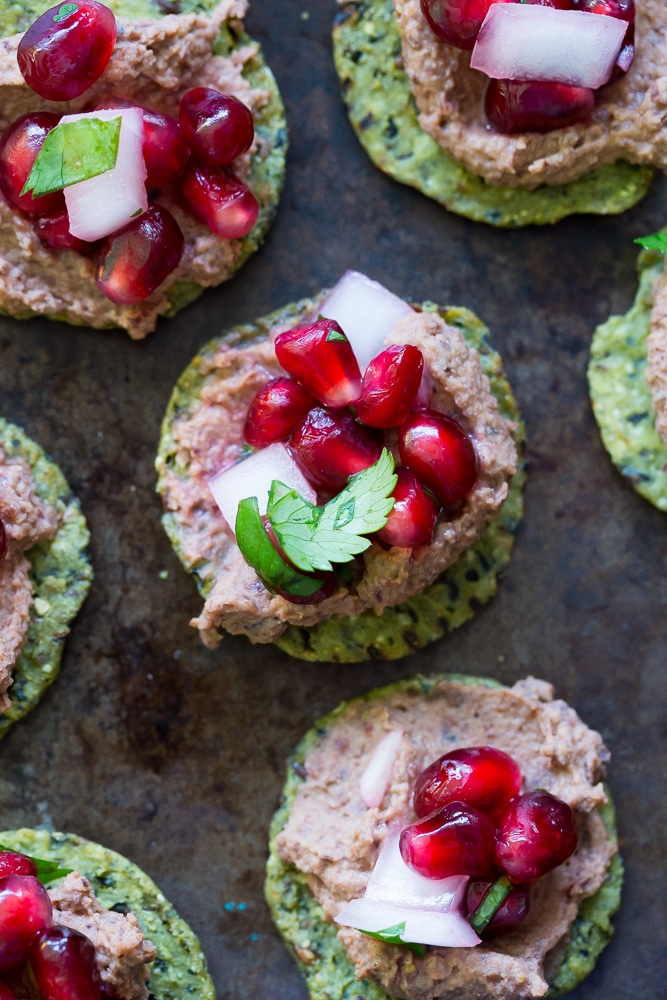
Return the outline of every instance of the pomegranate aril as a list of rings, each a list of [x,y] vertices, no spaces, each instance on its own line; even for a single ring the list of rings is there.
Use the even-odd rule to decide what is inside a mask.
[[[438,515],[438,508],[432,497],[424,490],[414,474],[406,468],[400,467],[396,470],[397,482],[393,495],[395,502],[384,527],[377,532],[376,537],[387,544],[394,546],[416,548],[431,542]]]
[[[426,816],[453,800],[463,801],[486,813],[495,814],[504,808],[521,790],[522,778],[518,765],[509,755],[493,747],[483,746],[457,749],[440,757],[421,772],[416,780],[413,797],[415,813],[420,817]]]
[[[0,1000],[16,1000],[14,992],[4,982],[0,981]]]
[[[50,899],[44,887],[34,876],[13,874],[0,878],[0,927],[2,931],[0,938],[0,973],[7,971],[25,960],[35,935],[44,928],[50,926],[52,919],[52,908]]]
[[[466,803],[454,801],[449,803],[438,811],[404,828],[400,835],[400,851],[405,863],[424,877],[438,879],[456,875],[485,876],[492,869],[493,861],[494,826],[487,816]]]
[[[0,850],[0,877],[4,877],[8,875],[26,875],[37,876],[37,868],[33,861],[25,855],[17,852],[6,850]],[[0,557],[3,555],[2,548],[0,541]]]
[[[499,0],[421,0],[421,9],[430,27],[437,37],[460,49],[471,50],[474,46],[477,35],[490,6]]]
[[[227,165],[250,148],[254,138],[254,124],[251,110],[237,98],[206,87],[196,87],[186,92],[182,97],[179,109],[179,122],[185,139],[193,154],[200,162],[212,165]]]
[[[47,135],[59,122],[61,116],[47,112],[38,112],[25,115],[13,123],[7,130],[0,141],[0,189],[11,206],[33,215],[56,211],[63,205],[63,195],[61,191],[35,198],[29,193],[22,196],[21,194],[36,159]]]
[[[281,366],[321,402],[332,407],[343,407],[359,399],[361,392],[361,375],[357,361],[349,341],[336,321],[323,318],[312,324],[299,326],[278,335],[274,344],[277,358]]]
[[[41,242],[49,248],[59,250],[73,250],[84,255],[91,255],[97,251],[98,243],[81,240],[70,233],[68,212],[64,204],[59,210],[51,214],[38,216],[34,222],[36,232]]]
[[[162,205],[152,204],[146,212],[119,232],[108,237],[102,242],[98,257],[96,281],[102,292],[116,304],[132,304],[143,301],[158,287],[179,264],[184,249],[184,237],[173,216]]]
[[[399,451],[402,463],[413,471],[423,485],[430,490],[444,507],[451,507],[464,499],[472,489],[477,477],[477,457],[472,441],[459,424],[451,418],[440,414],[420,413],[409,416],[399,427],[398,438]]]
[[[120,109],[139,107],[143,114],[144,126],[143,153],[147,171],[146,188],[157,189],[173,184],[184,172],[190,159],[190,152],[181,132],[178,122],[174,118],[124,99],[112,97],[98,103],[95,110]]]
[[[371,360],[363,375],[361,396],[356,403],[356,412],[359,419],[370,426],[386,429],[398,426],[408,415],[420,387],[424,365],[423,356],[417,348],[411,345],[395,345],[389,347]]]
[[[30,950],[30,964],[37,986],[44,1000],[101,1000],[101,981],[93,944],[86,936],[70,928],[58,926],[43,931],[36,937]]]
[[[594,109],[595,95],[593,90],[552,82],[527,82],[504,80],[489,80],[485,98],[485,113],[490,124],[500,132],[509,135],[524,132],[535,132],[542,133],[571,125],[587,119]]]
[[[352,415],[344,411],[334,411],[323,408],[313,408],[291,436],[290,447],[309,479],[318,486],[327,487],[337,492],[344,488],[350,477],[375,463],[379,459],[382,449],[381,443],[357,422]]]
[[[634,23],[635,17],[635,9],[634,0],[583,0],[580,8],[582,11],[604,15],[612,17],[626,21],[630,23]]]
[[[499,820],[494,853],[495,863],[513,882],[530,882],[543,876],[567,860],[576,849],[578,841],[578,833],[575,814],[567,803],[543,790],[537,790],[521,796],[508,805]]]
[[[19,68],[27,84],[42,97],[54,101],[68,101],[80,96],[102,75],[110,59],[116,41],[116,24],[114,15],[110,9],[95,0],[76,0],[76,3],[58,5],[47,10],[27,30],[19,43],[17,54]]]
[[[187,208],[194,217],[208,225],[215,234],[226,239],[241,238],[249,233],[256,223],[259,213],[259,203],[248,187],[231,173],[220,167],[191,162],[182,181],[181,190]]]
[[[253,446],[263,447],[274,442],[287,439],[296,426],[304,419],[313,404],[313,398],[302,386],[292,379],[286,377],[273,379],[258,391],[250,404],[244,428],[244,436],[247,443]]]
[[[524,885],[513,885],[510,891],[498,908],[486,926],[484,933],[502,933],[515,929],[524,921],[528,914],[530,906],[530,893],[528,887]],[[467,906],[468,916],[472,916],[484,899],[494,882],[489,879],[484,880],[471,880],[468,885],[467,896]]]
[[[568,10],[579,9],[578,4],[578,0],[512,0],[512,2],[519,3],[527,3],[533,5],[545,6],[557,9]]]

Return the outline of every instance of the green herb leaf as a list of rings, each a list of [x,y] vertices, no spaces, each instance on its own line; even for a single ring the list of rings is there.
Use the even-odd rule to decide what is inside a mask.
[[[56,14],[52,16],[52,22],[58,23],[67,19],[71,14],[76,13],[79,9],[78,5],[73,3],[65,3],[60,6]]]
[[[363,931],[366,935],[373,938],[387,943],[394,944],[403,945],[409,948],[412,952],[420,957],[425,956],[425,949],[423,945],[416,943],[404,941],[401,936],[405,929],[405,922],[376,932]]]
[[[48,861],[24,854],[37,868],[37,877],[42,884],[46,885],[55,880],[71,873],[71,869],[60,868],[57,862]],[[13,849],[0,844],[0,851],[8,851],[15,853]]]
[[[391,495],[397,482],[392,454],[384,448],[382,454],[376,463],[351,478],[346,488],[323,507],[316,507],[283,484],[274,482],[269,493],[267,516],[285,554],[294,565],[305,572],[332,570],[332,563],[348,563],[355,555],[366,550],[371,544],[371,540],[364,536],[383,528],[394,505]]]
[[[255,571],[266,588],[274,593],[277,588],[294,596],[309,597],[321,588],[321,581],[304,576],[297,572],[282,559],[268,536],[259,511],[258,501],[256,497],[243,499],[239,504],[235,525],[236,539],[242,554]]]
[[[481,934],[493,917],[512,889],[512,884],[504,874],[495,881],[478,907],[470,917],[470,924],[477,934]]]
[[[667,233],[663,232],[658,232],[647,236],[636,238],[634,242],[648,249],[654,249],[663,252],[667,252]]]
[[[122,117],[109,120],[87,118],[59,124],[47,135],[20,196],[31,192],[34,199],[99,175],[113,168],[116,164]]]
[[[348,339],[345,334],[339,331],[332,328],[327,334],[326,342],[339,341],[347,341]]]

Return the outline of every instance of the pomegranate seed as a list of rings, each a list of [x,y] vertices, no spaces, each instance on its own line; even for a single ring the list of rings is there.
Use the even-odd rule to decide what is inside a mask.
[[[426,493],[413,473],[406,468],[400,467],[396,471],[398,479],[393,495],[395,502],[384,527],[378,531],[376,537],[389,545],[403,547],[416,548],[431,542],[438,515],[438,508],[430,495]]]
[[[69,219],[66,207],[63,205],[59,210],[50,214],[37,217],[34,222],[34,228],[41,242],[49,248],[60,250],[73,250],[84,255],[90,255],[96,252],[99,246],[98,242],[87,242],[72,235],[69,230]]]
[[[521,924],[528,914],[530,906],[530,895],[528,887],[523,885],[514,885],[485,928],[485,933],[500,933],[512,930]],[[467,896],[467,910],[469,918],[477,910],[494,882],[490,879],[485,880],[471,880],[468,885]]]
[[[574,812],[568,804],[543,790],[537,790],[521,796],[507,806],[499,821],[494,855],[497,866],[515,882],[529,882],[543,876],[567,860],[575,850],[578,842],[578,833]]]
[[[539,5],[564,10],[569,10],[578,9],[578,0],[511,0],[515,3],[527,3],[533,5]]]
[[[187,207],[194,217],[208,225],[215,234],[226,239],[241,238],[249,233],[256,223],[259,213],[259,203],[248,187],[231,173],[219,167],[209,166],[191,162],[186,171],[181,190]]]
[[[96,282],[103,293],[112,301],[119,304],[132,304],[145,300],[179,264],[184,249],[184,238],[179,226],[169,211],[161,205],[151,204],[147,211],[123,229],[102,241],[98,257]]]
[[[543,133],[577,123],[586,119],[593,110],[595,102],[594,90],[553,82],[527,82],[503,80],[490,80],[486,90],[485,103],[485,113],[490,124],[500,132],[508,135],[524,132],[534,132]]]
[[[361,375],[358,364],[350,343],[337,322],[323,318],[312,324],[299,326],[278,335],[275,340],[275,348],[277,359],[284,369],[308,389],[320,402],[333,407],[343,407],[359,399],[361,392]]]
[[[184,173],[190,158],[190,152],[184,140],[178,123],[174,118],[124,99],[112,97],[99,103],[94,110],[121,109],[139,107],[143,114],[144,126],[143,154],[147,170],[146,186],[150,189],[158,189],[172,184]]]
[[[7,850],[0,850],[0,877],[4,877],[8,875],[26,875],[37,876],[37,867],[31,859],[20,853]],[[0,556],[3,554],[0,549]]]
[[[8,546],[7,545],[7,535],[5,526],[3,521],[0,518],[0,559],[4,557],[6,554]]]
[[[580,9],[586,12],[601,14],[623,20],[629,23],[634,23],[635,17],[635,11],[634,0],[583,0]]]
[[[193,154],[200,162],[212,165],[228,165],[251,147],[254,136],[254,124],[251,110],[243,103],[234,97],[206,87],[196,87],[186,92],[182,97],[179,109],[179,122],[184,136]]]
[[[63,205],[64,197],[61,191],[35,198],[29,193],[21,197],[21,192],[28,178],[34,163],[48,133],[59,123],[60,116],[46,112],[39,112],[23,116],[12,124],[0,141],[0,189],[11,206],[33,215],[57,211]]]
[[[370,426],[386,429],[398,426],[408,415],[419,390],[424,366],[423,355],[416,347],[409,345],[391,346],[371,360],[363,375],[361,396],[355,405],[358,418]]]
[[[415,473],[423,485],[432,491],[440,503],[446,507],[452,506],[464,499],[474,486],[477,475],[477,460],[475,450],[470,438],[456,421],[444,415],[428,413],[420,413],[408,417],[399,428],[398,443],[402,463]]]
[[[422,771],[416,781],[414,791],[414,809],[419,817],[425,816],[454,800],[463,801],[486,813],[494,814],[503,809],[512,798],[519,794],[522,782],[521,770],[511,756],[493,747],[483,746],[458,749],[442,756]]]
[[[44,1000],[100,1000],[101,995],[99,971],[92,942],[85,935],[66,927],[54,927],[40,932],[30,950],[30,964],[39,990]]]
[[[0,879],[0,925],[2,932],[0,939],[0,972],[4,972],[19,964],[26,958],[31,944],[37,932],[50,925],[52,920],[52,907],[48,894],[38,879],[30,875],[11,874]]]
[[[439,38],[460,49],[471,50],[474,46],[476,38],[482,23],[492,3],[498,0],[421,0],[421,9],[431,29]]]
[[[292,435],[290,446],[303,469],[314,484],[330,488],[337,492],[344,488],[350,476],[359,472],[373,464],[379,459],[382,448],[380,442],[358,423],[350,413],[343,411],[334,411],[319,407],[311,410]]]
[[[294,429],[305,417],[313,404],[313,400],[309,393],[293,379],[285,377],[273,379],[258,391],[250,404],[244,428],[244,437],[249,445],[262,447],[277,441],[286,440]]]
[[[401,854],[406,864],[427,878],[440,879],[455,875],[485,876],[492,869],[493,861],[494,826],[488,817],[466,803],[454,801],[449,803],[438,811],[406,827],[401,831],[399,843]]]
[[[0,980],[0,1000],[16,1000],[14,992],[4,983]]]
[[[76,2],[52,7],[33,22],[19,43],[17,54],[19,68],[27,84],[43,98],[56,101],[68,101],[80,96],[102,75],[111,57],[116,38],[116,23],[112,10],[95,0],[76,0]]]

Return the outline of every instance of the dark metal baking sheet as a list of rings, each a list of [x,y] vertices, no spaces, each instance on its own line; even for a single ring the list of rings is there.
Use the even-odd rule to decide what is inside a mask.
[[[585,372],[592,329],[600,320],[629,306],[635,289],[633,236],[653,231],[667,219],[667,188],[658,181],[646,201],[619,219],[570,218],[552,228],[503,232],[460,219],[375,171],[357,144],[339,99],[330,51],[331,4],[303,5],[295,0],[256,0],[249,22],[281,84],[292,129],[288,176],[280,213],[265,247],[231,283],[211,292],[140,344],[118,332],[98,333],[43,321],[0,320],[0,413],[25,427],[59,462],[82,500],[91,528],[96,582],[67,644],[61,677],[42,702],[0,745],[0,805],[3,827],[40,824],[81,833],[129,855],[153,876],[202,938],[220,998],[304,1000],[301,978],[273,928],[261,894],[267,829],[282,783],[285,756],[311,722],[343,699],[411,673],[455,670],[511,682],[529,672],[548,679],[607,740],[613,755],[609,774],[617,805],[628,877],[615,937],[590,978],[572,996],[580,1000],[654,1000],[665,995],[667,899],[665,848],[667,745],[667,519],[624,485],[603,451],[588,401]],[[420,654],[396,663],[344,666],[308,665],[240,639],[227,639],[217,652],[206,651],[186,622],[200,606],[192,582],[181,570],[160,527],[153,462],[160,422],[174,380],[201,344],[229,324],[244,321],[335,281],[346,267],[362,269],[400,294],[471,306],[492,327],[527,422],[530,470],[525,517],[509,571],[498,595],[472,622]]]

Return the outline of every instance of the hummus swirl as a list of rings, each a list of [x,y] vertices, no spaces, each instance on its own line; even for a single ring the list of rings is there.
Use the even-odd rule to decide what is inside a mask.
[[[656,285],[653,308],[651,316],[650,331],[646,342],[648,359],[646,377],[652,400],[658,434],[667,448],[667,269]]]

